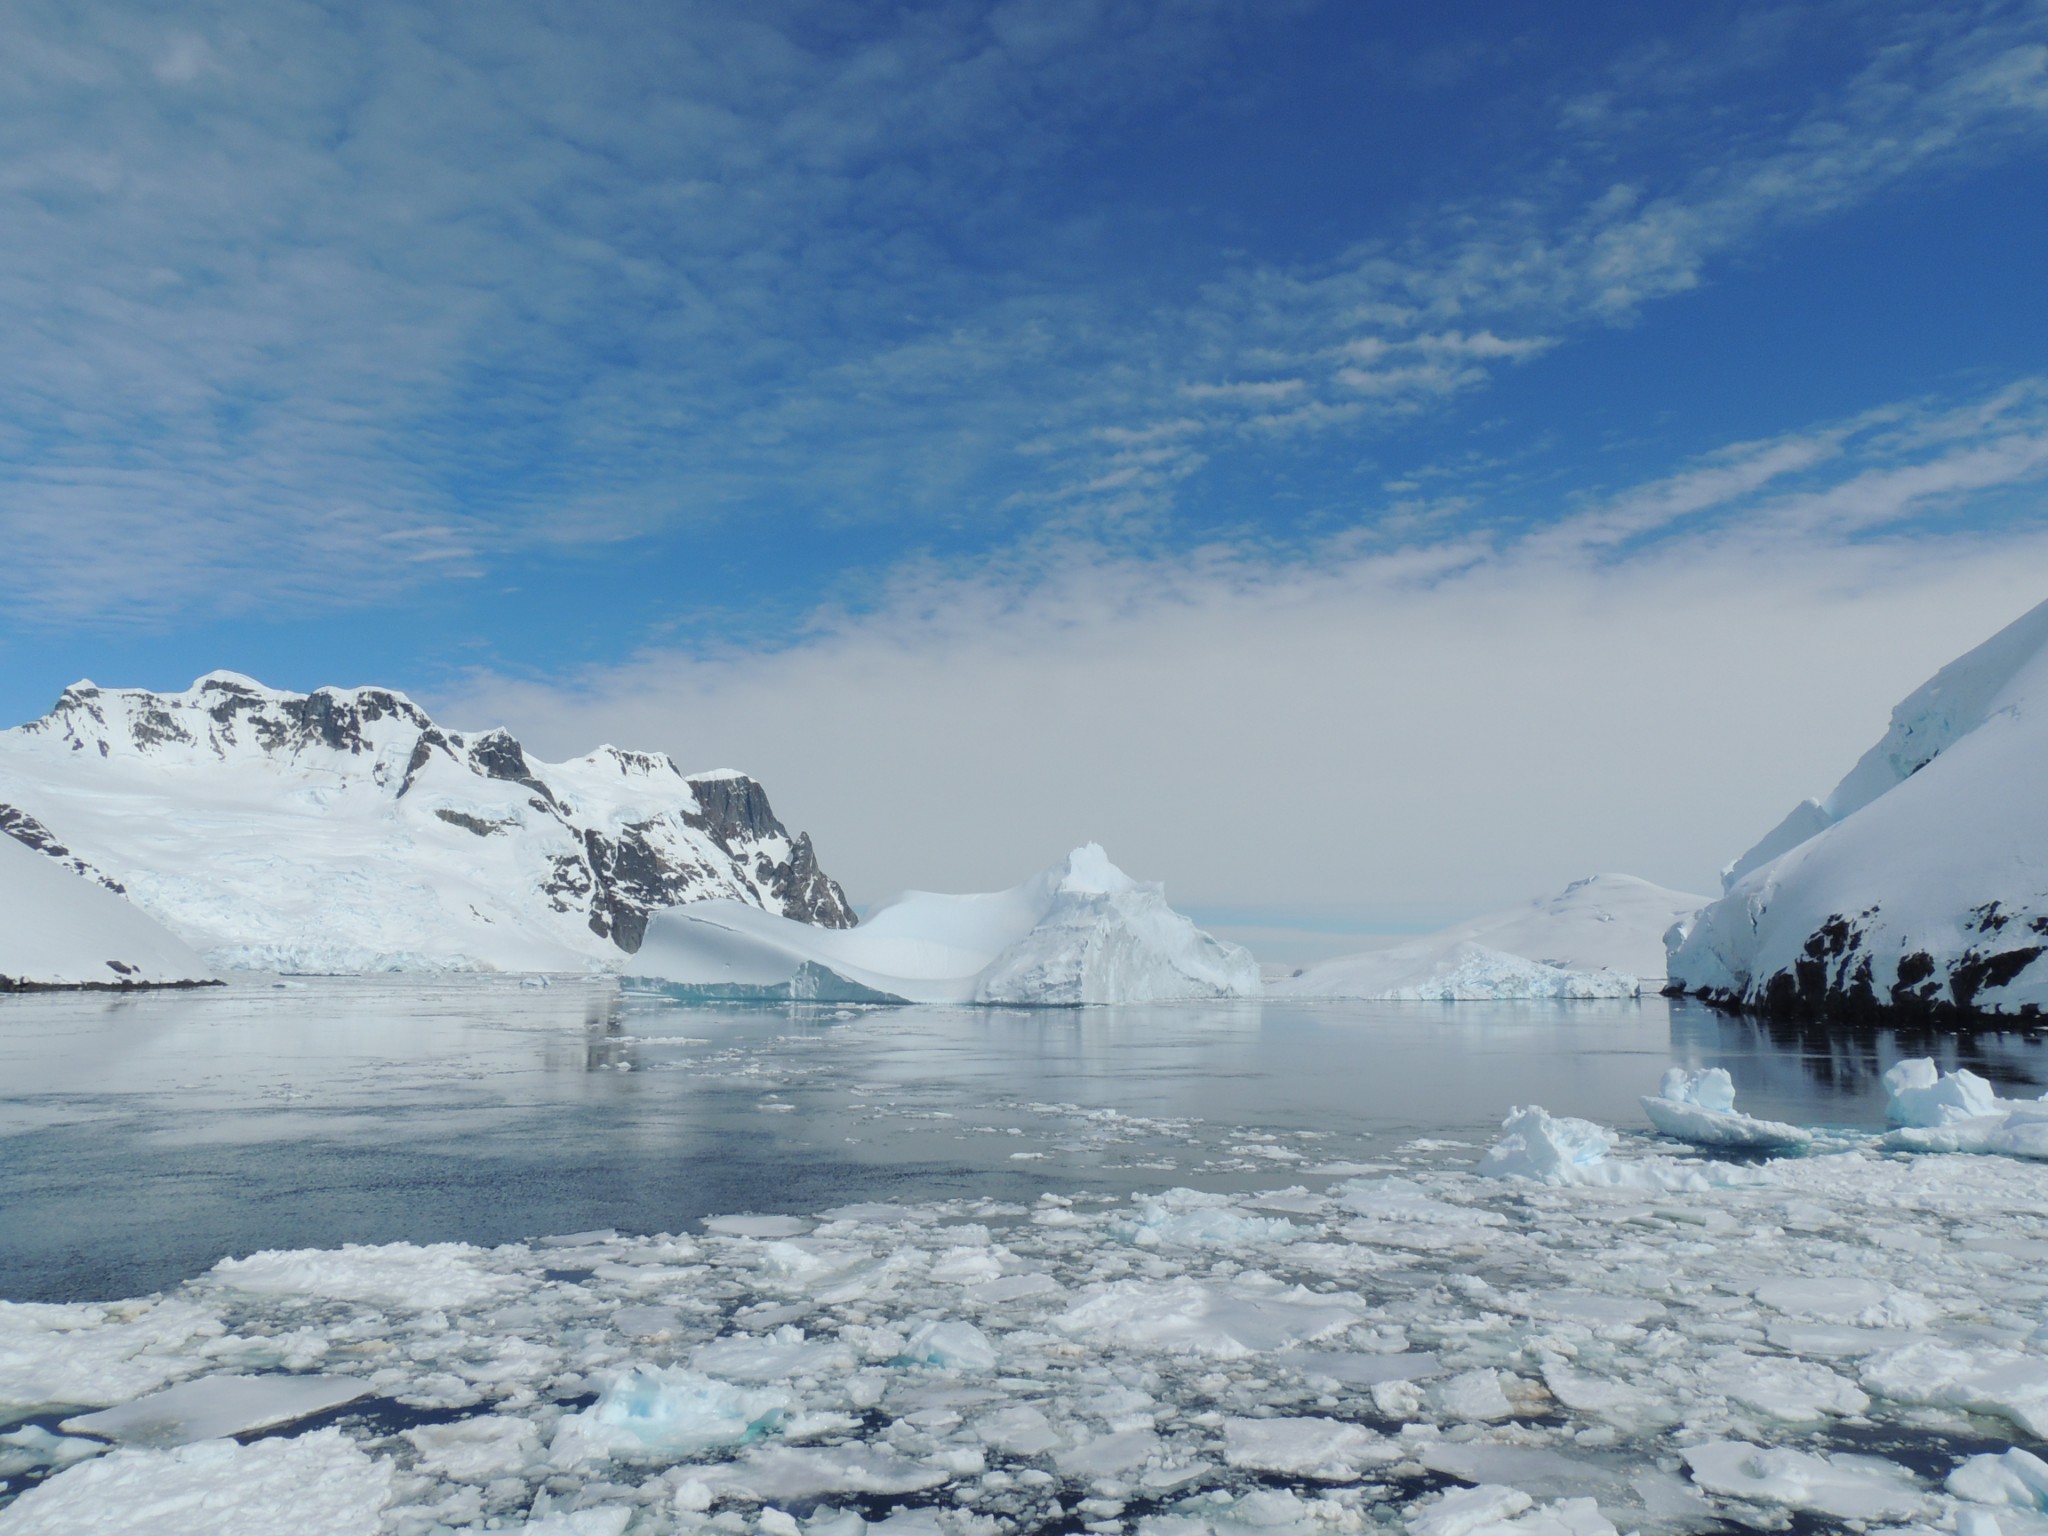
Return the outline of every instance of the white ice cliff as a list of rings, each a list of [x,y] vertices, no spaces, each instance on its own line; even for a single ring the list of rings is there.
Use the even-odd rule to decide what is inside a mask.
[[[1258,967],[1246,951],[1210,937],[1168,906],[1160,886],[1131,880],[1091,843],[1045,873],[1005,892],[965,895],[910,892],[867,916],[856,929],[830,930],[788,920],[739,902],[707,902],[656,913],[627,971],[640,978],[702,997],[803,997],[960,1004],[1069,1005],[1182,1001],[1259,996]]]

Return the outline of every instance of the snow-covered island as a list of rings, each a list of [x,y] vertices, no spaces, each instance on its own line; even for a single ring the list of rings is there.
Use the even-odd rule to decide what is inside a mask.
[[[832,930],[796,922],[737,901],[704,902],[657,913],[627,971],[680,996],[702,999],[792,999],[1043,1006],[1168,1002],[1259,996],[1259,969],[1247,951],[1214,939],[1167,905],[1161,887],[1129,878],[1097,844],[1087,844],[1049,870],[1007,891],[960,895],[912,891],[870,913],[856,929]]]
[[[1823,801],[1805,801],[1724,872],[1725,894],[1670,934],[1671,990],[1779,1016],[1858,1024],[1896,1021],[1944,1025],[2038,1018],[2048,1000],[2048,770],[2048,604],[2042,604],[1937,674],[1895,707],[1889,729]]]
[[[1266,981],[1266,994],[1275,998],[1437,1002],[1632,998],[1662,982],[1665,931],[1703,906],[1705,898],[1670,890],[1632,876],[1608,873],[1573,882],[1561,892],[1387,947],[1339,957]]]
[[[214,672],[179,694],[73,685],[45,717],[0,734],[0,830],[77,873],[124,890],[134,906],[219,968],[335,972],[468,969],[545,972],[608,969],[638,946],[650,911],[685,902],[720,898],[821,927],[851,927],[855,917],[838,885],[821,871],[808,836],[786,831],[757,782],[732,770],[685,775],[667,756],[606,747],[564,764],[538,762],[507,732],[445,730],[403,694],[380,688],[280,692],[233,673]]]

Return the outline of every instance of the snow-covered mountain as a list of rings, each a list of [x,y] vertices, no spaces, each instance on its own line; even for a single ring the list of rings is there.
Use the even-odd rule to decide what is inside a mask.
[[[805,924],[847,928],[855,919],[838,886],[821,872],[808,836],[787,833],[755,780],[730,771],[685,776],[667,756],[604,747],[565,764],[537,762],[504,730],[468,733],[441,728],[403,694],[374,687],[286,693],[222,671],[175,695],[74,684],[46,717],[0,734],[0,831],[115,889],[223,967],[339,971],[439,968],[575,970],[614,963],[638,947],[650,911],[709,898],[752,905]]]
[[[1088,844],[1046,872],[1007,891],[963,896],[911,891],[869,915],[857,930],[825,931],[726,900],[656,914],[628,971],[689,995],[1062,1006],[1256,997],[1261,989],[1256,963],[1244,949],[1215,940],[1167,905],[1159,885],[1134,881],[1111,863],[1100,845]]]
[[[0,836],[0,992],[42,987],[126,987],[200,984],[212,978],[209,969],[196,953],[120,894],[13,839]]]
[[[1267,994],[1278,997],[1426,1001],[1631,997],[1647,982],[1655,986],[1665,972],[1664,932],[1705,905],[1706,898],[1664,888],[1630,875],[1608,873],[1572,882],[1563,891],[1382,948],[1334,958],[1267,982]]]
[[[2048,1000],[2048,759],[2048,604],[2043,604],[1937,674],[1897,706],[1887,732],[1825,800],[1803,803],[1726,872],[1727,893],[1671,936],[1670,975],[1674,989],[1783,1015],[1865,1021],[1904,1018],[1956,1023],[1983,1016],[2036,1017]]]

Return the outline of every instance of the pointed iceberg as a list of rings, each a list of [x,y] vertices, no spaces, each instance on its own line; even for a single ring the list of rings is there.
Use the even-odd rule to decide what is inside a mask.
[[[1167,905],[1160,885],[1132,880],[1092,842],[1034,879],[1004,892],[963,895],[908,892],[849,930],[829,930],[795,922],[738,902],[704,902],[656,913],[631,967],[636,976],[679,996],[703,999],[748,998],[1042,1006],[1190,1001],[1259,996],[1259,970],[1247,951],[1214,939]]]

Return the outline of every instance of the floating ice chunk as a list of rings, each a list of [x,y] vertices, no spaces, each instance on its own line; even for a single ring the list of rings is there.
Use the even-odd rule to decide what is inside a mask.
[[[1483,1155],[1477,1171],[1491,1177],[1530,1179],[1549,1184],[1651,1189],[1695,1193],[1722,1187],[1773,1183],[1777,1177],[1770,1169],[1734,1167],[1726,1164],[1681,1162],[1666,1158],[1611,1160],[1607,1156],[1618,1140],[1616,1133],[1586,1120],[1551,1116],[1539,1106],[1516,1107],[1503,1122],[1504,1135]]]
[[[1721,1440],[1685,1448],[1682,1454],[1696,1484],[1710,1493],[1816,1513],[1844,1520],[1901,1520],[1931,1511],[1932,1501],[1911,1472],[1898,1464],[1875,1457],[1841,1454],[1823,1456],[1782,1448],[1765,1448],[1739,1441]]]
[[[1966,1069],[1942,1074],[1930,1058],[1903,1059],[1885,1072],[1882,1079],[1889,1098],[1888,1116],[1893,1124],[1908,1127],[1939,1127],[1955,1121],[1997,1113],[2001,1105],[1990,1082]]]
[[[45,1468],[60,1468],[101,1453],[108,1448],[104,1442],[85,1437],[71,1437],[57,1434],[40,1426],[27,1425],[0,1435],[0,1481],[22,1472]]]
[[[1537,1509],[1531,1495],[1505,1485],[1483,1484],[1476,1487],[1452,1490],[1411,1508],[1406,1521],[1410,1536],[1526,1536],[1615,1536],[1615,1526],[1601,1515],[1592,1498],[1566,1499]]]
[[[1077,1479],[1092,1479],[1112,1477],[1144,1465],[1160,1454],[1161,1442],[1157,1432],[1148,1428],[1136,1428],[1101,1435],[1055,1454],[1055,1464],[1065,1476]]]
[[[1681,1408],[1666,1396],[1640,1385],[1619,1382],[1573,1368],[1560,1360],[1550,1360],[1543,1367],[1544,1386],[1567,1408],[1595,1415],[1614,1425],[1635,1429],[1675,1425],[1683,1419]]]
[[[1038,1456],[1065,1443],[1064,1439],[1041,1409],[1027,1403],[996,1410],[980,1418],[974,1425],[975,1433],[983,1442],[1000,1451],[1016,1456],[1029,1457]]]
[[[1984,1504],[2005,1506],[2037,1512],[2048,1512],[2048,1462],[2023,1449],[2013,1448],[2000,1455],[1971,1456],[1950,1473],[1945,1486],[1954,1497]]]
[[[764,1383],[851,1369],[858,1363],[851,1348],[836,1339],[811,1340],[800,1327],[786,1325],[765,1336],[737,1335],[723,1337],[700,1346],[690,1357],[693,1369],[730,1382]]]
[[[1653,1126],[1664,1135],[1697,1145],[1762,1149],[1811,1145],[1812,1132],[1786,1123],[1763,1120],[1734,1111],[1735,1092],[1730,1074],[1720,1067],[1691,1072],[1675,1066],[1664,1073],[1658,1096],[1645,1096],[1641,1102]]]
[[[91,1435],[134,1446],[163,1448],[240,1435],[285,1424],[356,1401],[370,1393],[370,1384],[358,1378],[327,1375],[215,1375],[187,1381],[120,1406],[73,1417],[59,1425],[65,1432]]]
[[[835,1494],[899,1495],[939,1486],[951,1479],[948,1471],[880,1447],[855,1444],[820,1448],[779,1446],[757,1447],[735,1461],[707,1470],[700,1480],[716,1495],[744,1501],[779,1504],[804,1503]]]
[[[1488,1367],[1464,1372],[1434,1385],[1427,1394],[1440,1413],[1451,1420],[1462,1422],[1493,1422],[1511,1417],[1514,1409],[1503,1388],[1499,1372]]]
[[[548,1512],[529,1518],[513,1536],[622,1536],[635,1511],[631,1505],[607,1505],[568,1511]]]
[[[1387,1464],[1400,1459],[1403,1452],[1395,1442],[1364,1426],[1324,1417],[1268,1418],[1228,1418],[1225,1422],[1225,1459],[1232,1467],[1306,1477],[1325,1482],[1356,1482],[1363,1467]]]
[[[926,1322],[911,1334],[903,1353],[909,1362],[968,1372],[993,1370],[997,1362],[997,1349],[981,1329],[964,1320],[951,1319]]]
[[[793,1216],[740,1214],[705,1217],[701,1223],[707,1231],[722,1236],[762,1239],[785,1239],[803,1235],[813,1229],[811,1222]]]
[[[681,1367],[634,1366],[611,1383],[590,1409],[565,1417],[558,1426],[548,1454],[559,1465],[573,1465],[610,1456],[632,1458],[681,1456],[717,1446],[741,1443],[767,1433],[779,1424],[791,1403],[787,1393],[771,1389],[748,1390]]]
[[[1729,1351],[1701,1368],[1699,1382],[1708,1389],[1774,1419],[1793,1423],[1817,1421],[1826,1417],[1862,1414],[1871,1401],[1856,1385],[1819,1363]]]
[[[416,1448],[418,1470],[459,1482],[482,1483],[516,1474],[540,1458],[539,1431],[529,1421],[504,1414],[489,1413],[451,1423],[420,1426],[404,1432],[404,1438]]]
[[[1185,1245],[1213,1245],[1234,1246],[1287,1241],[1300,1236],[1300,1229],[1284,1218],[1255,1216],[1242,1210],[1229,1196],[1186,1189],[1176,1189],[1139,1199],[1134,1217],[1118,1226],[1119,1234],[1138,1246]]]
[[[263,1439],[244,1446],[231,1440],[214,1440],[167,1450],[124,1448],[70,1468],[24,1494],[0,1514],[0,1531],[10,1536],[277,1536],[278,1532],[350,1533],[376,1530],[392,1490],[392,1463],[384,1458],[372,1459],[333,1428],[289,1439]]]
[[[266,1295],[293,1295],[372,1303],[411,1312],[468,1310],[518,1283],[485,1267],[487,1251],[462,1243],[410,1244],[401,1242],[383,1245],[346,1245],[338,1250],[265,1250],[241,1259],[223,1259],[211,1271],[216,1279],[239,1290]]]
[[[208,1367],[202,1350],[226,1332],[216,1315],[183,1299],[111,1307],[77,1304],[0,1303],[0,1406],[97,1405],[123,1403]]]
[[[1363,1304],[1349,1298],[1245,1280],[1217,1284],[1184,1277],[1167,1282],[1116,1281],[1083,1299],[1053,1321],[1060,1331],[1127,1348],[1235,1359],[1321,1338],[1351,1326],[1363,1316]]]
[[[1582,1182],[1583,1171],[1603,1162],[1616,1143],[1615,1133],[1588,1120],[1552,1116],[1539,1106],[1517,1107],[1503,1121],[1504,1136],[1480,1159],[1479,1172],[1492,1177],[1523,1177],[1551,1183]]]
[[[2036,1437],[2048,1437],[2048,1358],[1997,1347],[1967,1349],[1925,1340],[1871,1359],[1863,1368],[1860,1385],[1871,1394],[1909,1404],[1955,1408],[2002,1417]]]

